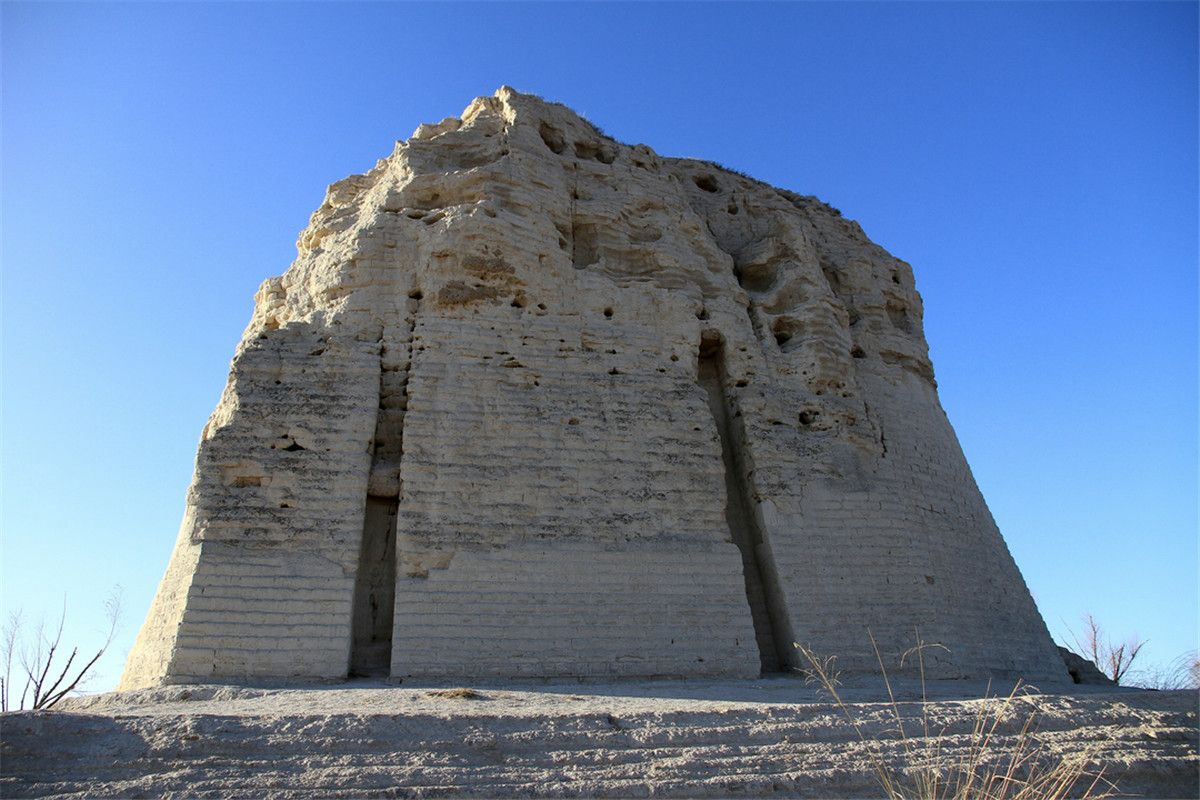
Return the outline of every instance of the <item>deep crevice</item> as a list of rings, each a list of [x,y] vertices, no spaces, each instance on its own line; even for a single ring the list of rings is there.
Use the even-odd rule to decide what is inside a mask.
[[[753,499],[755,495],[752,479],[748,472],[743,452],[745,434],[740,414],[731,413],[726,386],[728,382],[723,343],[718,333],[706,331],[700,346],[697,381],[705,390],[721,443],[724,468],[726,495],[725,514],[731,537],[741,553],[746,594],[752,618],[762,671],[766,673],[786,670],[791,649],[782,594],[772,554],[764,539],[762,523]]]
[[[349,676],[387,677],[390,673],[395,592],[396,530],[398,499],[368,496],[364,520],[363,536],[355,585],[352,630],[352,643]]]
[[[381,345],[379,398],[358,565],[356,576],[351,622],[351,644],[348,675],[353,676],[384,677],[390,676],[394,623],[397,552],[397,523],[401,482],[399,469],[402,454],[404,417],[407,409],[408,370],[413,352],[413,337],[421,295],[416,291],[410,294],[408,340],[400,346],[408,351],[399,359],[388,352],[388,343]]]

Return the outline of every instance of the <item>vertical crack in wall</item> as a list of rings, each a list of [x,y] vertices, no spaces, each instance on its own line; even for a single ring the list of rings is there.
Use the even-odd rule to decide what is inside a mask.
[[[573,266],[577,269],[584,269],[597,263],[600,259],[598,240],[598,229],[594,223],[580,223],[577,217],[573,217],[571,233]]]
[[[350,676],[386,677],[390,672],[395,591],[396,529],[398,498],[385,498],[369,495],[367,499],[361,550],[355,585],[350,666]]]
[[[391,341],[385,336],[381,344],[379,403],[364,518],[363,533],[355,582],[350,663],[350,676],[387,677],[390,673],[393,635],[397,553],[396,548],[398,508],[401,482],[400,463],[403,446],[403,427],[407,401],[407,383],[417,300],[411,299],[407,340]]]
[[[791,648],[776,570],[769,549],[765,546],[761,522],[755,512],[753,486],[743,456],[744,433],[740,418],[732,415],[727,400],[723,342],[716,332],[706,331],[701,342],[698,365],[698,382],[706,391],[709,406],[720,437],[724,469],[726,492],[725,514],[731,537],[741,553],[746,594],[750,609],[763,673],[786,669]]]

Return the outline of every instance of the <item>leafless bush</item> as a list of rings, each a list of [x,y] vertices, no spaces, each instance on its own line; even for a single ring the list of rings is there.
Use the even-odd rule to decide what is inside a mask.
[[[1080,655],[1093,661],[1097,668],[1116,683],[1120,684],[1130,669],[1146,642],[1135,634],[1121,641],[1116,641],[1106,634],[1093,615],[1089,614],[1084,617],[1084,628],[1082,634],[1078,635],[1072,630],[1067,630]]]
[[[81,665],[77,661],[78,647],[73,648],[64,661],[62,638],[66,616],[66,599],[56,628],[51,634],[42,619],[32,631],[27,633],[20,609],[9,614],[0,637],[0,660],[4,675],[0,679],[0,711],[23,710],[29,700],[29,710],[49,710],[78,687],[91,669],[104,654],[118,632],[123,612],[121,588],[117,585],[103,604],[108,627],[104,643],[90,660]],[[11,683],[15,664],[18,682],[24,680],[19,697],[14,701],[15,686]]]

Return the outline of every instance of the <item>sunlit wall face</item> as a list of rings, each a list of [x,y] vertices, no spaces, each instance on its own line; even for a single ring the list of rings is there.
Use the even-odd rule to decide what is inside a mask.
[[[91,688],[110,688],[167,561],[195,454],[197,426],[213,409],[260,280],[283,272],[324,186],[373,163],[420,121],[435,121],[504,83],[567,103],[625,142],[644,141],[664,156],[701,156],[842,208],[894,254],[914,265],[928,310],[924,326],[946,407],[978,482],[1054,634],[1091,611],[1115,632],[1138,632],[1151,641],[1142,657],[1163,663],[1196,646],[1197,70],[1196,8],[1188,4],[936,5],[798,4],[662,6],[150,6],[5,4],[3,14],[4,607],[56,618],[68,594],[68,632],[85,647],[103,626],[102,602],[114,582],[126,588],[127,623]]]

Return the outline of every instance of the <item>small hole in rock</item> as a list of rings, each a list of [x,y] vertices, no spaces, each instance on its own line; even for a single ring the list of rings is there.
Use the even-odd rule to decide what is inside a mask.
[[[556,154],[561,154],[565,149],[565,138],[562,131],[543,122],[540,127],[539,133],[543,141],[548,148]]]
[[[804,410],[799,415],[799,420],[803,425],[807,426],[813,423],[818,415],[818,412],[813,410]]]
[[[254,476],[237,476],[233,481],[231,485],[234,488],[243,488],[258,487],[262,485],[262,478]]]
[[[603,313],[606,318],[610,318],[613,316],[613,312],[612,308],[605,308]]]
[[[719,189],[718,185],[714,176],[705,174],[693,177],[693,180],[696,186],[704,191],[711,193],[716,193]]]

